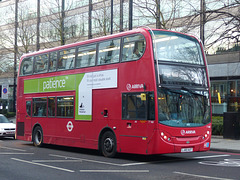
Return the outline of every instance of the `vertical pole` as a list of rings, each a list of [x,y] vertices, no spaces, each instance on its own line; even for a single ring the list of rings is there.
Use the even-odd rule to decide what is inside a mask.
[[[65,45],[65,29],[64,25],[65,15],[65,0],[62,0],[62,4],[61,15],[61,36],[60,34],[61,38],[61,45]]]
[[[18,1],[20,0],[15,0],[15,29],[14,42],[15,40],[14,47],[14,82],[13,87],[14,85],[13,90],[13,112],[16,112],[16,86],[17,70],[17,59],[18,49],[17,44],[18,46],[17,42],[18,34],[17,36],[18,31],[17,33],[18,27]]]
[[[88,23],[88,39],[92,39],[92,0],[89,0],[89,10],[88,14],[89,12]]]
[[[161,14],[160,7],[160,0],[156,0],[156,17],[157,15],[156,20],[156,27],[157,29],[161,29],[162,28],[161,23],[160,12]]]
[[[109,33],[113,34],[113,0],[111,0],[111,29],[110,27],[111,31],[110,29],[111,32]]]
[[[200,14],[200,38],[203,44],[205,43],[204,31],[205,27],[206,19],[206,7],[205,0],[201,0],[200,3],[201,3],[200,6],[201,11]]]
[[[129,30],[132,30],[132,26],[133,16],[133,0],[129,0]]]
[[[37,27],[36,42],[36,51],[39,51],[40,49],[40,0],[37,0]]]
[[[120,32],[123,32],[123,1],[125,0],[120,0]]]

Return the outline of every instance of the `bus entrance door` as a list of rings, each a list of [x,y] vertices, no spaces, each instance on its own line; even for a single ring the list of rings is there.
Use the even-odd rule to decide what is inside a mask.
[[[25,102],[26,106],[25,106],[26,108],[24,120],[24,127],[25,135],[27,136],[31,136],[32,134],[32,121],[31,117],[32,109],[32,99],[26,99]]]

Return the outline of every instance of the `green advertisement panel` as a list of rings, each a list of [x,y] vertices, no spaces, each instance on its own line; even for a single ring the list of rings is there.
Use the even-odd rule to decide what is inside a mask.
[[[76,75],[67,75],[63,76],[59,76],[43,78],[36,79],[24,80],[24,94],[33,93],[52,92],[64,91],[75,90],[76,88]]]

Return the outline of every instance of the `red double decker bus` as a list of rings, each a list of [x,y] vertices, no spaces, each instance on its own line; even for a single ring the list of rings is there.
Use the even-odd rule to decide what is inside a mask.
[[[195,37],[184,34],[165,30],[139,28],[134,30],[49,49],[25,55],[21,58],[18,75],[17,100],[17,139],[29,141],[33,141],[35,146],[42,146],[43,143],[94,149],[100,150],[105,157],[113,157],[116,153],[155,154],[206,151],[210,149],[211,131],[211,110],[208,73],[206,60],[202,44]]]

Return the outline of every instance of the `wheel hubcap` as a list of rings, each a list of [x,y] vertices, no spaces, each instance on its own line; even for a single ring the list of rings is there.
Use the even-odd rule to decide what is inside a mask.
[[[37,131],[36,135],[35,136],[35,140],[36,144],[40,144],[42,140],[42,135],[40,131]]]
[[[113,146],[114,144],[112,139],[110,138],[106,138],[104,142],[104,147],[107,152],[111,152],[113,148]]]

